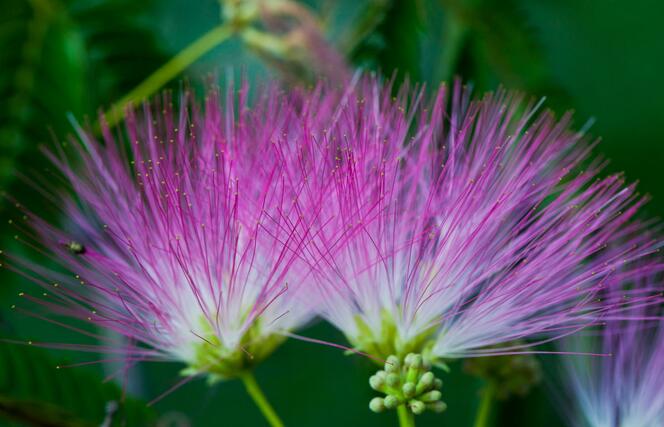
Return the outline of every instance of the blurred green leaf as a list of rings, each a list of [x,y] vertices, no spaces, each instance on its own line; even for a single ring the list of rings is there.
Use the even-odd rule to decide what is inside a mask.
[[[39,175],[47,175],[52,182],[51,172],[43,172],[52,166],[38,150],[39,145],[50,145],[56,138],[64,138],[72,129],[66,114],[71,113],[79,120],[85,121],[87,116],[96,114],[97,109],[114,101],[158,67],[165,58],[157,44],[157,35],[147,27],[150,1],[137,2],[126,0],[0,0],[0,47],[0,95],[5,101],[0,110],[0,189],[16,197],[46,218],[56,210],[43,207],[47,202],[22,179],[14,179],[19,173],[32,179]],[[2,249],[20,251],[12,238],[16,231],[12,226],[5,225],[2,241]],[[0,289],[0,296],[6,295],[17,281],[17,276],[2,270],[0,279],[4,285]],[[0,223],[6,224],[9,219],[19,220],[18,213],[6,203],[0,203]]]
[[[5,397],[0,395],[0,414],[29,426],[50,427],[92,427],[95,425],[77,419],[70,414],[51,404],[24,400],[17,400]]]
[[[5,189],[20,168],[20,156],[29,159],[31,166],[35,164],[35,149],[39,144],[51,142],[52,132],[60,137],[70,131],[67,112],[80,119],[95,112],[98,107],[109,103],[135,85],[163,62],[164,57],[157,46],[153,33],[147,30],[141,19],[147,3],[124,0],[98,0],[94,2],[78,0],[2,0],[3,16],[0,20],[0,45],[7,47],[0,52],[0,95],[8,101],[0,112],[0,185]]]
[[[66,368],[60,369],[45,350],[27,346],[3,344],[0,348],[0,365],[2,369],[0,376],[0,417],[21,422],[17,425],[38,426],[56,426],[69,427],[100,426],[107,416],[108,405],[117,405],[117,411],[111,411],[111,426],[127,425],[132,426],[147,426],[153,423],[154,413],[145,403],[132,399],[126,399],[121,404],[123,392],[114,383],[104,383],[102,379],[80,368]]]
[[[460,76],[466,81],[472,82],[481,91],[493,89],[501,84],[513,89],[520,89],[537,96],[551,96],[559,103],[567,97],[557,84],[551,72],[542,47],[538,44],[535,29],[530,26],[529,21],[518,0],[438,0],[425,3],[424,23],[426,37],[423,46],[423,62],[427,79],[435,83],[443,80],[448,81],[455,76]]]
[[[356,57],[363,44],[367,43],[367,40],[381,23],[383,22],[392,6],[392,0],[369,0],[365,5],[361,12],[346,32],[341,43],[342,50],[350,57]]]
[[[395,71],[399,73],[399,80],[403,79],[406,75],[417,81],[420,77],[420,49],[419,40],[422,29],[420,1],[404,0],[375,0],[367,3],[365,11],[350,31],[351,36],[345,45],[353,62],[367,68],[377,69],[388,75]]]

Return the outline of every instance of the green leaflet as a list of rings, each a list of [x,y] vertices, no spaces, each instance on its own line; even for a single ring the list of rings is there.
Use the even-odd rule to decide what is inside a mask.
[[[348,54],[354,63],[364,67],[379,70],[386,75],[390,76],[394,72],[398,73],[398,81],[402,80],[407,76],[416,81],[420,78],[421,72],[420,38],[422,27],[422,2],[410,0],[373,0],[368,2],[360,20],[354,24],[350,32],[350,38],[343,43],[343,48]]]
[[[76,0],[7,0],[3,5],[3,18],[0,22],[0,45],[16,47],[0,51],[0,94],[6,101],[5,107],[0,110],[0,186],[4,191],[12,183],[17,171],[25,171],[23,163],[39,171],[46,165],[46,160],[36,152],[39,145],[52,143],[55,136],[62,138],[72,130],[67,117],[68,112],[81,121],[85,115],[94,116],[99,107],[108,104],[142,79],[162,62],[163,56],[156,44],[154,35],[137,22],[147,2],[116,1],[106,0],[92,3]],[[16,195],[20,190],[9,188],[9,192]]]
[[[129,397],[121,404],[122,390],[113,383],[103,383],[103,379],[81,368],[57,369],[57,365],[45,350],[27,346],[4,344],[0,346],[0,362],[2,369],[0,376],[0,425],[6,425],[3,420],[21,421],[15,425],[38,426],[53,426],[72,427],[99,426],[106,417],[106,407],[109,402],[117,402],[120,406],[112,418],[112,426],[128,425],[149,426],[154,422],[154,412],[143,403]]]
[[[13,420],[24,425],[70,427],[93,427],[95,424],[83,421],[75,417],[69,413],[52,404],[28,400],[19,400],[10,398],[0,395],[0,413],[8,420]]]

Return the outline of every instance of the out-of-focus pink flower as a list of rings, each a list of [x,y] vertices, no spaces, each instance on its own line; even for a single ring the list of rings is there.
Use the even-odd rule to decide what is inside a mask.
[[[579,334],[561,342],[561,349],[565,351],[597,353],[604,357],[567,357],[563,359],[567,394],[563,400],[570,424],[579,427],[655,427],[664,425],[664,316],[662,302],[652,301],[633,305],[618,316],[614,316],[597,328],[593,328],[590,333]],[[624,286],[620,283],[610,291],[623,295],[627,292],[637,297],[659,292],[664,288],[661,283],[649,278]]]

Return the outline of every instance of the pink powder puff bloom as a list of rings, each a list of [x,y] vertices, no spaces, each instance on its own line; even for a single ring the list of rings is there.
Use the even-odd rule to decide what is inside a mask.
[[[210,93],[202,111],[184,95],[178,112],[174,113],[169,96],[144,109],[140,119],[130,112],[126,120],[126,137],[114,137],[108,129],[103,129],[103,143],[89,133],[77,128],[79,138],[52,158],[72,188],[69,193],[50,197],[70,223],[65,229],[54,227],[29,212],[27,217],[37,235],[26,229],[20,239],[42,251],[32,238],[41,241],[50,257],[71,273],[61,273],[15,257],[9,259],[12,267],[49,290],[44,298],[22,294],[46,310],[50,317],[79,319],[124,335],[132,344],[127,349],[110,346],[55,345],[61,347],[121,354],[130,362],[155,359],[179,361],[188,365],[185,374],[207,373],[211,379],[233,378],[270,354],[284,339],[283,333],[298,327],[311,318],[311,309],[294,298],[301,279],[293,264],[303,238],[292,231],[301,224],[287,212],[295,197],[283,183],[283,174],[276,162],[260,162],[260,156],[244,154],[256,142],[279,130],[269,117],[250,114],[244,88],[237,96],[231,89],[223,106],[215,92]]]
[[[562,397],[570,424],[577,427],[658,427],[664,425],[664,324],[663,307],[661,299],[652,303],[642,303],[627,310],[620,316],[613,317],[590,333],[572,337],[561,342],[561,350],[599,353],[605,357],[567,357],[563,359],[564,373],[568,394]],[[622,295],[627,288],[630,293],[648,294],[662,291],[661,282],[643,279],[635,286],[624,287],[612,290]]]
[[[620,175],[597,178],[605,163],[591,158],[592,145],[582,132],[571,131],[569,113],[557,121],[550,112],[539,112],[539,105],[524,102],[522,96],[501,90],[472,101],[470,90],[457,84],[451,92],[444,84],[429,103],[422,91],[402,87],[393,98],[391,84],[383,85],[374,79],[358,80],[333,96],[311,97],[299,124],[307,129],[294,154],[283,155],[298,160],[290,172],[301,185],[302,212],[317,215],[303,224],[314,224],[302,254],[312,268],[308,293],[322,316],[342,331],[357,350],[382,358],[421,352],[430,361],[526,351],[524,339],[547,340],[562,337],[599,320],[617,301],[598,303],[598,295],[608,278],[636,274],[628,266],[656,251],[658,243],[642,236],[644,225],[629,222],[644,201]]]

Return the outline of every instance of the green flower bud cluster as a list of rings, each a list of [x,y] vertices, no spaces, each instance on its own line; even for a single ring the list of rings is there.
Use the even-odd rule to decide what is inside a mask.
[[[478,377],[482,378],[491,383],[495,384],[497,391],[496,398],[503,400],[507,399],[514,395],[520,396],[524,396],[528,394],[532,388],[539,384],[542,378],[541,367],[535,356],[531,354],[519,354],[513,355],[474,358],[466,360],[464,368],[467,372]]]
[[[394,409],[400,405],[405,405],[413,414],[420,414],[427,410],[438,412],[444,411],[447,406],[441,399],[442,381],[434,376],[430,363],[426,362],[420,354],[409,353],[402,361],[396,356],[392,355],[388,357],[385,363],[384,370],[380,370],[370,378],[369,382],[371,387],[375,390],[385,394],[385,397],[376,397],[371,400],[369,407],[373,412],[382,412],[386,410]]]

